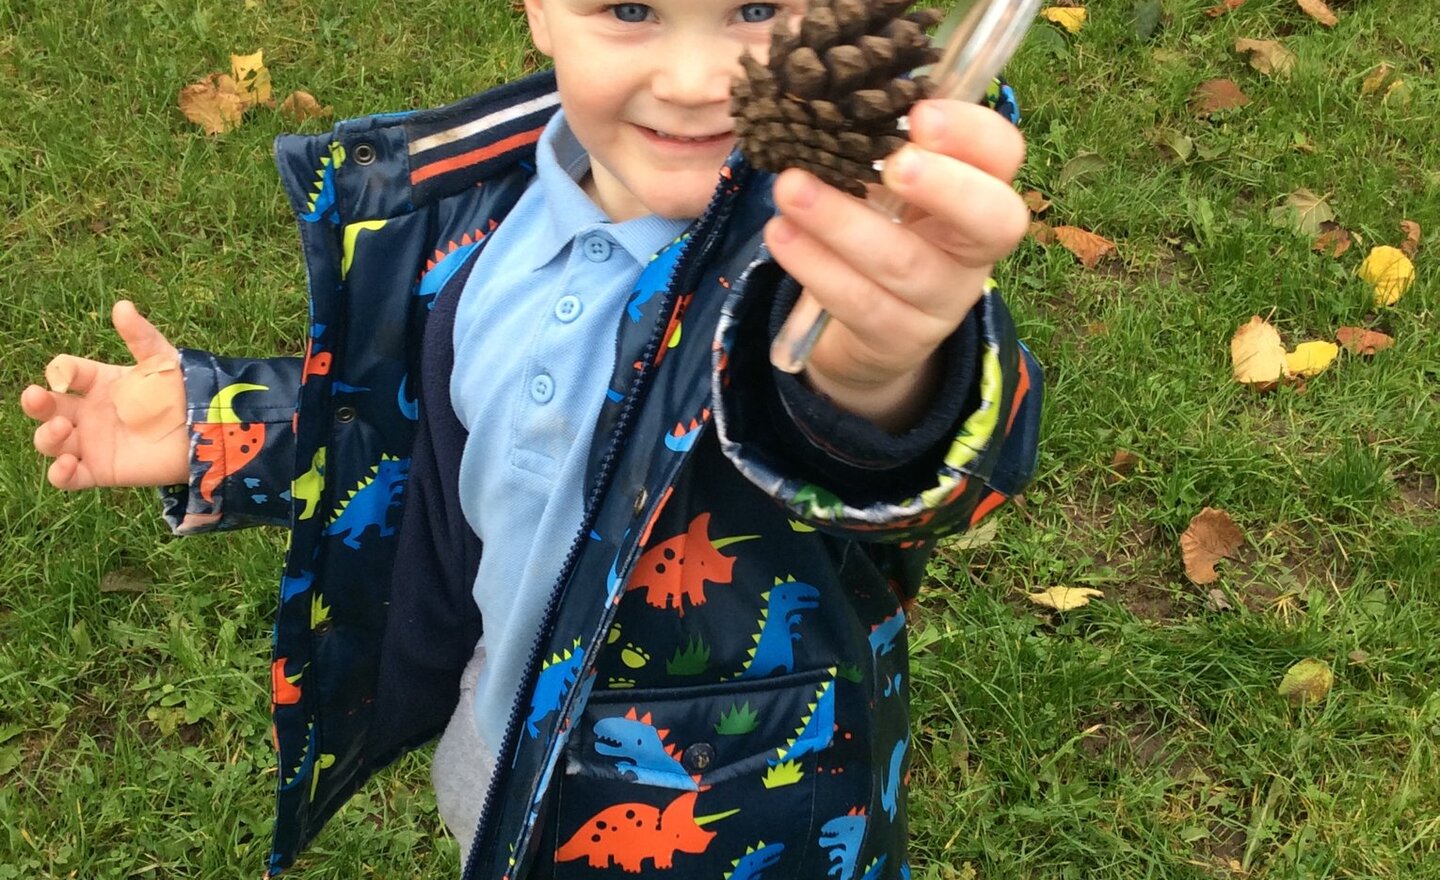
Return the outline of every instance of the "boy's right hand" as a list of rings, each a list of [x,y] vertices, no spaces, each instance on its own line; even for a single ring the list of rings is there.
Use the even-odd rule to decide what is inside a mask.
[[[189,448],[184,387],[176,349],[129,301],[121,300],[112,308],[112,322],[137,362],[134,366],[120,366],[63,354],[55,357],[45,369],[50,390],[32,384],[20,395],[24,414],[41,422],[33,435],[37,451],[54,459],[47,474],[50,483],[61,490],[79,490],[102,486],[158,486],[182,484],[188,481]]]

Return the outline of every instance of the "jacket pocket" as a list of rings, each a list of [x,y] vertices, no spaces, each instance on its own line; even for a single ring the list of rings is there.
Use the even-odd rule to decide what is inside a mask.
[[[863,805],[868,801],[869,777],[863,762],[853,767],[843,756],[864,754],[864,749],[836,748],[837,730],[855,730],[836,720],[851,713],[837,694],[851,683],[837,679],[833,668],[764,679],[685,688],[595,692],[571,735],[556,797],[548,845],[555,879],[610,877],[675,870],[675,877],[722,877],[744,865],[750,877],[826,878],[828,863],[816,829],[817,799],[825,804],[837,797]]]

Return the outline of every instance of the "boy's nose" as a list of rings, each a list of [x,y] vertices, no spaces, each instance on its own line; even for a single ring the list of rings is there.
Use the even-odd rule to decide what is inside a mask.
[[[652,92],[661,100],[671,103],[686,105],[701,105],[728,101],[732,78],[741,71],[737,58],[728,58],[728,48],[718,51],[715,45],[703,46],[695,45],[688,41],[678,41],[658,62],[652,85]]]

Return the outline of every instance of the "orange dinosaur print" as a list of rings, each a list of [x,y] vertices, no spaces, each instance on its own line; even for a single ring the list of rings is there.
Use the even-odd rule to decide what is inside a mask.
[[[294,705],[300,701],[302,693],[301,689],[296,683],[301,676],[287,676],[284,669],[288,659],[281,657],[272,662],[272,700],[275,705]]]
[[[586,858],[592,869],[605,869],[614,865],[629,873],[640,873],[645,859],[652,859],[655,870],[670,870],[677,852],[703,854],[716,834],[701,828],[702,821],[713,821],[714,817],[697,820],[694,816],[694,805],[699,793],[686,791],[662,810],[644,803],[621,803],[602,810],[581,826],[555,854],[556,862],[563,862]]]
[[[683,617],[686,601],[693,606],[705,604],[705,582],[723,585],[731,582],[734,558],[719,553],[719,547],[757,536],[725,539],[715,545],[708,536],[709,512],[695,516],[686,533],[668,539],[646,550],[637,562],[626,591],[645,590],[647,603],[655,607],[675,609]]]
[[[198,438],[195,449],[196,460],[211,465],[200,482],[200,496],[208,502],[213,501],[213,493],[225,478],[234,474],[255,458],[263,446],[265,437],[265,423],[197,423],[192,427]]]
[[[314,353],[314,341],[312,337],[307,343],[307,349],[303,364],[301,382],[305,382],[310,376],[324,376],[329,374],[333,360],[333,355],[329,352]]]

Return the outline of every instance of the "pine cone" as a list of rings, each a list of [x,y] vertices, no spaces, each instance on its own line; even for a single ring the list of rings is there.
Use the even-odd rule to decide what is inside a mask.
[[[754,167],[777,172],[787,167],[801,167],[844,191],[863,197],[866,183],[880,180],[874,164],[907,142],[898,123],[916,101],[929,95],[934,87],[926,77],[905,78],[912,69],[937,62],[940,54],[925,32],[944,17],[938,9],[908,11],[916,0],[813,0],[795,34],[782,19],[773,31],[768,67],[747,54],[740,59],[746,75],[732,86],[732,114],[736,120],[739,146]]]

